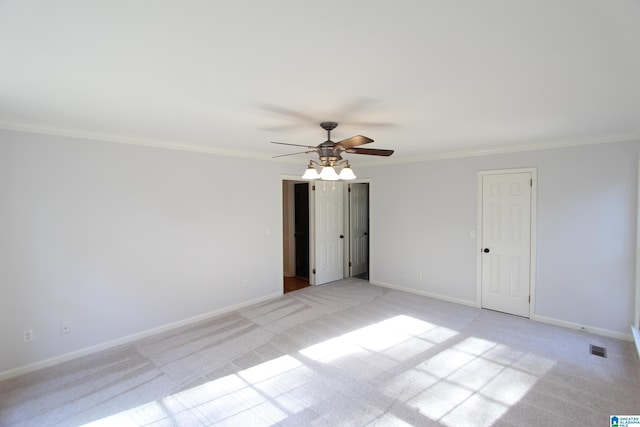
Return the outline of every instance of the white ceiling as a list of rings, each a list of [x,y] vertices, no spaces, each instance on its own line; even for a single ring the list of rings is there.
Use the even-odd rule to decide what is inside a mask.
[[[0,127],[268,158],[298,150],[294,147],[276,146],[269,140],[315,146],[327,138],[317,123],[329,119],[342,123],[332,134],[334,142],[360,133],[376,140],[367,147],[397,150],[389,162],[479,152],[509,151],[525,147],[554,146],[640,138],[640,0],[405,0],[401,1],[201,0],[0,0]],[[350,159],[354,165],[381,158],[359,155]],[[305,154],[283,159],[305,161]]]

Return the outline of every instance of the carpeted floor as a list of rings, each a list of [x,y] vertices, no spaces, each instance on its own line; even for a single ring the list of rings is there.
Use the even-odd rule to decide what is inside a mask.
[[[103,426],[191,426],[206,425],[365,426],[437,425],[454,426],[609,426],[609,415],[640,414],[640,365],[633,343],[547,325],[505,314],[457,305],[375,286],[355,278],[293,292],[269,302],[0,383],[0,426],[74,426],[87,424]],[[606,359],[589,354],[589,344],[607,347]]]

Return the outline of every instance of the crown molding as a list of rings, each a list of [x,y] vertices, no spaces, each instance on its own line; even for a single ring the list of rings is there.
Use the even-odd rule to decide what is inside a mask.
[[[0,121],[0,129],[30,133],[34,133],[105,142],[169,149],[174,150],[194,152],[227,156],[258,159],[263,160],[270,159],[269,155],[257,154],[252,152],[236,150],[231,150],[185,143],[173,140],[163,140],[118,136],[100,133],[67,129],[48,126],[28,124],[13,122]]]
[[[382,165],[415,163],[438,160],[473,157],[562,148],[608,143],[625,142],[640,142],[640,130],[635,133],[597,137],[546,140],[514,145],[501,145],[489,147],[427,153],[414,156],[402,156],[387,158],[368,159],[358,163],[360,167],[373,167]],[[213,147],[185,143],[173,140],[163,140],[139,138],[118,136],[94,132],[74,130],[48,126],[4,121],[0,121],[0,129],[31,133],[35,133],[89,140],[143,146],[218,155],[236,157],[275,161],[283,163],[299,163],[299,159],[289,157],[274,159],[268,155],[238,150],[231,150]]]
[[[410,157],[406,157],[390,158],[385,161],[380,159],[372,162],[367,162],[360,165],[362,167],[369,167],[392,164],[398,164],[415,163],[438,160],[506,154],[522,152],[575,147],[599,144],[630,142],[640,142],[640,132],[623,135],[613,135],[596,138],[562,139],[541,141],[515,145],[503,145],[483,148],[438,152],[422,154]]]

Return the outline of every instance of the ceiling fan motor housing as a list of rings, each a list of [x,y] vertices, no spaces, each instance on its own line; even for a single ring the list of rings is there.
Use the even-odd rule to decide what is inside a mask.
[[[334,129],[338,126],[338,123],[336,122],[326,121],[328,122],[324,122],[320,123],[320,125],[324,130],[329,131],[333,130]]]
[[[337,162],[342,159],[341,154],[340,156],[341,148],[335,145],[332,141],[328,140],[318,146],[317,148],[320,160],[323,165],[329,165],[333,166]]]

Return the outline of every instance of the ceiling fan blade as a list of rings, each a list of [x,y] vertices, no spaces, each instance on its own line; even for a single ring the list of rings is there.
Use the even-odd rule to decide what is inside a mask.
[[[375,155],[380,156],[391,156],[394,152],[394,150],[384,149],[379,149],[357,148],[352,148],[347,150],[348,153],[355,154]]]
[[[316,123],[317,121],[316,119],[310,116],[288,108],[282,107],[276,105],[266,104],[262,104],[257,107],[267,111],[285,116],[286,116],[309,123]]]
[[[312,153],[316,151],[314,150],[310,150],[312,151],[307,151],[292,153],[281,155],[271,157],[273,158],[277,158],[282,157],[295,155]]]
[[[287,143],[277,142],[271,141],[271,143],[275,144],[291,146],[305,147],[310,149],[314,149],[314,150],[318,147],[296,144]]]
[[[266,126],[260,127],[260,129],[268,131],[280,131],[298,128],[302,125],[290,124],[286,124],[288,125],[282,125]]]
[[[352,121],[344,122],[344,121],[340,123],[345,126],[368,127],[394,127],[397,125],[396,124],[388,122],[376,122],[356,121]]]
[[[374,142],[374,140],[367,137],[361,135],[357,135],[338,142],[335,144],[341,145],[343,148],[348,149],[357,146]]]

